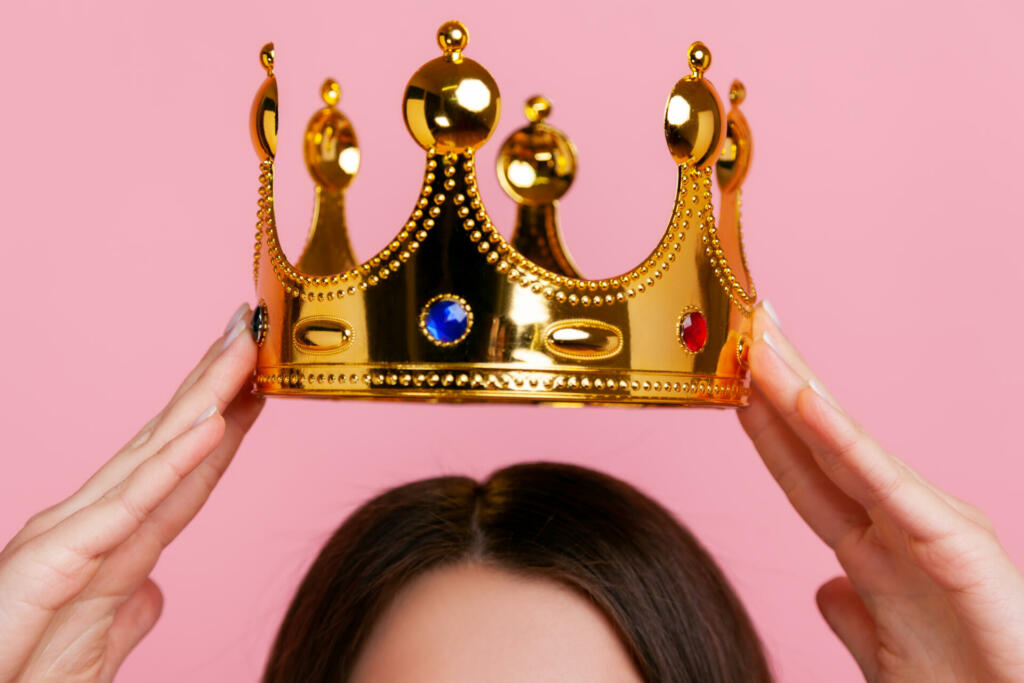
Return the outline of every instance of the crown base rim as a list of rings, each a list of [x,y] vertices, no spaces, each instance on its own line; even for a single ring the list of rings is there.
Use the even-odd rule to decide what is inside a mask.
[[[683,373],[628,372],[517,370],[498,372],[482,371],[478,368],[426,367],[390,368],[350,368],[334,366],[258,367],[253,392],[260,396],[406,401],[446,403],[520,403],[562,405],[658,406],[738,408],[748,405],[749,382],[746,378]]]

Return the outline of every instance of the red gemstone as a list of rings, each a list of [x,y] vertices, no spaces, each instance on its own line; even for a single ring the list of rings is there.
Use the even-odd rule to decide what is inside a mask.
[[[679,335],[682,342],[688,350],[695,353],[701,350],[704,346],[707,340],[707,325],[706,320],[703,314],[699,312],[694,311],[685,314],[680,323]]]

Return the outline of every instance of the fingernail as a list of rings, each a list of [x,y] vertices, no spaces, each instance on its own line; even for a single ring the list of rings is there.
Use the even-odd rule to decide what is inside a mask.
[[[242,319],[245,314],[249,311],[249,307],[248,303],[243,302],[234,312],[226,325],[222,334],[226,334],[234,328],[238,321]]]
[[[779,347],[774,339],[767,330],[766,330],[761,333],[760,337],[779,357],[784,359],[782,355]]]
[[[774,308],[769,300],[762,300],[760,303],[761,308],[766,312],[775,324],[777,326],[781,329],[781,325],[777,314]]]
[[[216,405],[211,405],[198,416],[192,425],[194,427],[208,419],[218,412],[218,409]]]
[[[831,398],[817,380],[815,377],[809,380],[808,384],[812,390],[816,393],[822,398],[831,403]]]
[[[239,334],[248,327],[245,320],[240,319],[234,323],[234,326],[227,332],[221,347],[221,351],[227,349]]]

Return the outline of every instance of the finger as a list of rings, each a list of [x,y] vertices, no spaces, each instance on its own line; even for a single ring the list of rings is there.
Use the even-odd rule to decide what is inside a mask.
[[[876,626],[865,605],[847,577],[836,577],[819,588],[816,597],[819,610],[831,629],[844,644],[854,658],[867,680],[876,680],[878,669],[877,653],[879,646]]]
[[[920,540],[937,538],[960,526],[965,519],[929,488],[905,474],[905,470],[846,415],[797,374],[775,350],[769,337],[763,335],[751,346],[751,365],[760,388],[793,431],[806,443],[822,471],[839,489],[862,505],[870,515],[877,513],[887,514],[900,529]]]
[[[94,601],[97,597],[129,594],[152,572],[162,551],[194,517],[206,501],[231,461],[244,436],[263,407],[264,399],[245,392],[239,395],[225,413],[225,430],[221,442],[182,482],[172,494],[155,510],[132,536],[108,555],[92,581],[74,600],[80,601]]]
[[[762,301],[755,310],[753,324],[755,336],[770,339],[773,349],[779,354],[789,367],[807,383],[811,385],[838,410],[843,411],[842,407],[816,376],[796,348],[782,330],[774,310],[767,301]],[[962,514],[984,528],[992,530],[991,522],[975,507],[938,488],[894,455],[886,454],[895,461],[897,467],[903,468],[906,475],[915,478],[923,485],[929,488],[937,495]]]
[[[113,680],[115,674],[127,656],[153,627],[159,619],[163,606],[163,596],[158,586],[150,579],[146,579],[138,589],[117,611],[108,633],[108,645],[99,680]]]
[[[6,589],[0,593],[0,641],[4,646],[4,658],[0,673],[0,681],[11,666],[16,672],[46,628],[56,610],[74,598],[91,580],[102,562],[103,555],[119,545],[138,529],[145,519],[217,445],[223,433],[224,420],[214,413],[165,446],[161,452],[143,463],[126,479],[100,499],[64,520],[48,531],[26,542],[0,565],[0,584]]]
[[[163,415],[168,407],[174,404],[179,397],[194,384],[210,365],[220,354],[224,347],[224,340],[232,331],[239,321],[248,320],[252,311],[248,303],[242,302],[232,314],[220,337],[211,344],[198,363],[181,383],[163,409],[141,428],[128,444],[129,448],[136,448],[142,445],[152,434],[152,429]]]
[[[185,480],[182,484],[154,513],[146,522],[144,531],[152,531],[158,538],[161,545],[166,547],[195,516],[208,499],[234,457],[242,441],[264,407],[265,399],[247,392],[239,394],[225,414],[225,432],[220,444]]]
[[[60,503],[34,516],[9,543],[4,553],[8,553],[28,540],[46,531],[64,519],[93,502],[131,473],[141,462],[150,457],[170,440],[188,428],[202,410],[212,404],[222,411],[251,379],[251,370],[255,363],[256,348],[249,335],[241,333],[248,323],[243,319],[237,319],[229,332],[214,343],[215,354],[208,364],[201,363],[202,371],[193,382],[187,381],[181,385],[186,390],[167,408],[174,414],[174,422],[141,446],[123,450],[106,463],[74,494]],[[162,427],[170,416],[162,412],[156,419]]]
[[[797,512],[820,538],[834,549],[846,535],[869,524],[870,520],[862,506],[845,494],[823,473],[807,447],[774,409],[756,384],[751,388],[750,405],[738,412],[740,422],[754,444],[764,463]]]

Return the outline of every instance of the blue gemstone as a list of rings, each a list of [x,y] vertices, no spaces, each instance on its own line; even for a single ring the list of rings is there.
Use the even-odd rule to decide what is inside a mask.
[[[467,311],[464,305],[458,301],[449,299],[442,299],[431,304],[426,313],[425,320],[425,326],[429,335],[439,342],[448,343],[454,342],[462,338],[466,333],[469,324]]]

